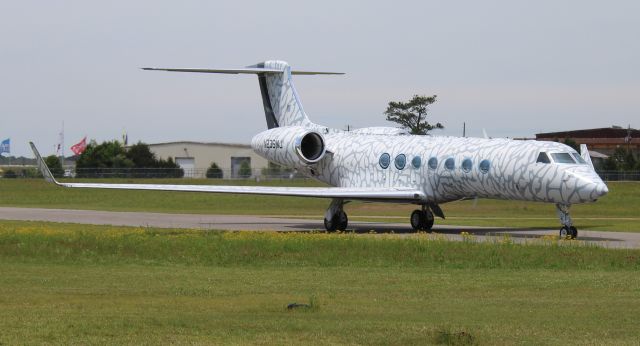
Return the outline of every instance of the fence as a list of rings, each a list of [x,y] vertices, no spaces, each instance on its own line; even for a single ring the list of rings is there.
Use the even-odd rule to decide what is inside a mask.
[[[599,176],[605,181],[640,181],[640,171],[598,171]]]

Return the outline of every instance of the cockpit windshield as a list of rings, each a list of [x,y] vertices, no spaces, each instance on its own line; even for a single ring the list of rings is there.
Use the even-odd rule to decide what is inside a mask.
[[[566,164],[574,164],[576,163],[573,157],[568,153],[564,152],[562,153],[551,153],[552,158],[555,163]]]
[[[580,164],[587,164],[587,162],[577,153],[572,153],[572,154],[576,161]]]
[[[588,164],[578,153],[574,152],[570,153],[566,152],[550,153],[544,152],[540,152],[537,158],[536,163],[542,163],[549,164],[547,163],[570,164]]]
[[[549,163],[551,162],[548,156],[545,152],[540,152],[539,154],[536,162],[539,163]]]

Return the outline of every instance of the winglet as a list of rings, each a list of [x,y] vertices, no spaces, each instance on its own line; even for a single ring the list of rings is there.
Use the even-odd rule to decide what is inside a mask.
[[[580,147],[580,154],[583,159],[589,164],[593,167],[593,165],[588,149],[586,144],[581,144]]]
[[[43,175],[46,181],[52,183],[59,184],[56,180],[38,151],[33,142],[29,142],[29,143],[34,154],[36,158],[38,167],[40,171]]]

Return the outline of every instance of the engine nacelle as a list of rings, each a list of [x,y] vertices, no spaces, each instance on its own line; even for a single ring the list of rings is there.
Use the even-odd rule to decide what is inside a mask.
[[[298,167],[311,165],[318,162],[324,157],[326,150],[324,137],[319,133],[302,127],[294,126],[278,127],[260,133],[253,137],[251,145],[255,152],[270,161],[289,167]]]

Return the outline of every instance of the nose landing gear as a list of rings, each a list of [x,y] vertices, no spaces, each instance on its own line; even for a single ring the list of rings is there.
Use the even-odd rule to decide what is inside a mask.
[[[577,228],[573,226],[571,216],[570,218],[569,211],[570,205],[556,204],[557,213],[563,226],[560,230],[559,234],[561,239],[573,239],[577,238],[578,232]]]

